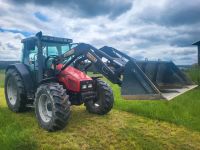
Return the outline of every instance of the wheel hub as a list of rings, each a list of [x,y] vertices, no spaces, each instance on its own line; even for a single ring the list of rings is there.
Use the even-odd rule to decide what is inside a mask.
[[[15,105],[17,100],[17,85],[15,79],[12,77],[11,76],[8,80],[7,85],[7,93],[8,99],[11,105]]]
[[[39,113],[42,120],[47,123],[48,122],[51,120],[52,116],[52,104],[50,99],[46,94],[42,94],[39,99],[38,107],[39,109]]]

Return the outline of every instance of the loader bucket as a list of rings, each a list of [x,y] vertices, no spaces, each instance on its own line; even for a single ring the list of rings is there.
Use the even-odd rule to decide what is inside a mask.
[[[146,100],[150,100],[154,99],[156,100],[163,99],[170,100],[179,95],[183,94],[183,93],[196,87],[196,85],[193,85],[192,81],[182,72],[180,70],[173,62],[157,61],[132,61],[130,60],[125,66],[121,91],[122,95],[125,99]]]
[[[160,92],[157,88],[152,82],[144,73],[136,63],[136,62],[130,60],[125,66],[124,68],[123,79],[121,87],[121,94],[123,98],[128,99],[136,100],[145,99],[163,99],[163,98]]]
[[[172,89],[181,88],[186,85],[191,85],[193,84],[191,80],[172,62],[162,61],[137,61],[138,66],[142,69],[142,70],[156,86],[160,89],[165,89],[167,88]]]
[[[124,68],[123,79],[121,87],[121,92],[122,96],[126,99],[133,99],[137,100],[142,99],[146,100],[151,99],[163,99],[170,100],[179,95],[183,94],[183,93],[196,87],[191,80],[172,62],[162,61],[138,61],[124,53],[114,48],[106,46],[103,47],[99,49],[120,63],[123,64]]]

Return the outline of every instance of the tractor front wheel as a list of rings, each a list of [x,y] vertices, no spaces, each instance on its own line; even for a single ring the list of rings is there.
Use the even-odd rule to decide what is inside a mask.
[[[85,102],[86,110],[87,108],[88,112],[101,115],[107,114],[112,108],[113,107],[114,99],[113,93],[111,88],[103,81],[99,79],[96,79],[96,89],[97,95],[96,99],[88,101]]]
[[[36,116],[38,120],[40,126],[45,129],[49,131],[54,131],[63,129],[66,125],[68,121],[70,114],[70,106],[69,97],[66,93],[66,91],[63,87],[63,86],[58,83],[46,83],[48,84],[43,84],[37,89],[35,101],[35,110]]]

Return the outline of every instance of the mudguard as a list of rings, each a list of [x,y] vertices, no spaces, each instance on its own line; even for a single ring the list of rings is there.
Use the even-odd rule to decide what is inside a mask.
[[[12,64],[7,67],[6,70],[6,71],[11,68],[12,68],[16,69],[22,78],[23,82],[24,82],[25,90],[29,93],[32,91],[34,91],[34,86],[30,71],[27,69],[29,68],[25,67],[27,66],[21,63],[15,63],[17,64]]]

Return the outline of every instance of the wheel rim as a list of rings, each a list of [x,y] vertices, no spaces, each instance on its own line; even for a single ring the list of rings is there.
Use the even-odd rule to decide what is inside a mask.
[[[38,107],[39,109],[39,113],[42,120],[47,123],[48,122],[51,120],[52,116],[52,104],[49,97],[45,94],[42,94],[39,99]]]
[[[15,79],[12,77],[11,76],[8,80],[7,85],[7,93],[8,99],[11,105],[15,105],[17,100],[17,85]]]

